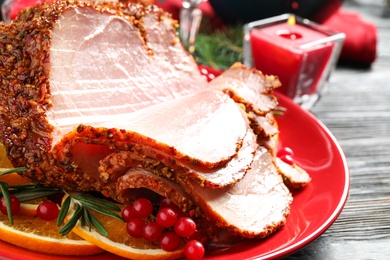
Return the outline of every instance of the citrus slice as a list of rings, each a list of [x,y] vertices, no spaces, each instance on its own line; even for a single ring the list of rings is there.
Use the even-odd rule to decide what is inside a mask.
[[[43,253],[65,255],[90,255],[102,252],[103,250],[96,246],[86,241],[74,234],[63,236],[59,234],[59,229],[54,221],[45,221],[36,217],[36,210],[38,206],[44,199],[36,199],[38,200],[29,201],[25,203],[21,203],[21,208],[19,214],[13,216],[14,225],[8,221],[8,216],[0,213],[0,239],[11,244],[24,248]],[[8,183],[9,185],[26,184],[31,183],[29,180],[20,176],[16,173],[12,173],[0,176],[0,181]],[[0,168],[13,168],[5,154],[4,146],[0,143]]]
[[[7,157],[6,155],[6,151],[4,146],[1,142],[0,144],[0,168],[12,168],[12,164],[11,163]]]
[[[39,205],[40,204],[45,201],[47,201],[47,199],[45,198],[41,198],[37,199],[20,203],[20,210],[18,214],[33,217],[37,216],[37,209]]]
[[[12,173],[0,176],[0,181],[5,182],[6,182],[10,185],[21,184],[26,184],[31,183],[31,181],[21,176],[16,173]],[[6,155],[6,151],[4,145],[0,143],[0,172],[6,169],[13,168],[13,167]]]
[[[183,257],[184,245],[175,251],[169,252],[164,250],[157,244],[149,242],[142,238],[134,238],[128,235],[126,228],[126,223],[120,221],[111,217],[95,212],[93,214],[104,226],[108,232],[108,237],[102,235],[92,227],[91,230],[86,226],[82,226],[80,221],[78,221],[72,232],[89,242],[111,253],[130,259],[146,259],[150,260],[165,259],[175,259]],[[70,210],[66,219],[68,220],[73,214],[75,210]]]
[[[13,226],[8,220],[8,216],[0,213],[0,239],[17,246],[35,251],[49,254],[66,255],[90,255],[99,253],[103,251],[98,247],[84,240],[76,235],[71,233],[65,236],[59,235],[59,229],[56,225],[55,221],[45,221],[35,217],[27,216],[19,214],[12,217],[14,222]]]

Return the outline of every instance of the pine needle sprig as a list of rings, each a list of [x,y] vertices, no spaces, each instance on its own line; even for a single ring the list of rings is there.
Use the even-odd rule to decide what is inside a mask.
[[[201,29],[196,39],[195,46],[195,51],[193,55],[197,61],[197,63],[221,70],[225,70],[230,67],[234,62],[243,62],[243,30],[241,24],[236,26],[231,26],[217,30],[213,30]]]
[[[98,232],[105,236],[108,236],[108,232],[104,226],[95,216],[92,212],[96,212],[116,219],[124,222],[123,218],[119,216],[116,212],[120,212],[121,210],[118,206],[111,202],[93,197],[85,194],[81,194],[73,195],[68,194],[68,197],[64,201],[59,214],[57,221],[57,226],[61,226],[63,224],[66,217],[69,212],[74,210],[73,215],[69,219],[61,228],[59,232],[60,234],[65,235],[72,231],[72,230],[76,225],[79,220],[82,226],[87,226],[91,230],[93,226]],[[75,206],[75,209],[70,208]]]

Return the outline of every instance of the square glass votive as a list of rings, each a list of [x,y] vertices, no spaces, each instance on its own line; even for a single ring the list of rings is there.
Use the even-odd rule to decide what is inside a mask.
[[[345,34],[331,31],[321,25],[306,19],[290,14],[285,14],[253,22],[244,25],[244,65],[254,67],[265,74],[278,76],[283,86],[275,90],[289,97],[299,104],[305,109],[311,109],[324,91],[330,75],[338,60],[345,37]]]

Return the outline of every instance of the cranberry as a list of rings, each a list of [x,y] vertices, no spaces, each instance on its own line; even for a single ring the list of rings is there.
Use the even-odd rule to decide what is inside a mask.
[[[9,195],[10,199],[11,209],[11,213],[12,215],[16,215],[19,213],[20,209],[20,202],[18,198],[15,195],[11,194]],[[5,199],[3,195],[0,200],[0,209],[3,214],[7,214],[6,200]]]
[[[178,206],[169,199],[164,197],[162,197],[162,199],[160,201],[160,208],[170,208],[176,213],[177,217],[184,217],[185,215],[184,213],[179,206]]]
[[[42,220],[51,221],[58,218],[59,213],[59,209],[56,203],[55,203],[51,201],[45,201],[38,205],[37,212],[38,217],[42,219]]]
[[[140,199],[136,199],[133,204],[133,212],[136,217],[142,218],[146,218],[152,213],[153,209],[153,205],[150,200],[149,200],[145,198],[138,198]]]
[[[192,260],[196,260],[201,259],[204,257],[205,251],[204,247],[202,243],[196,240],[192,240],[186,243],[184,250],[184,253],[187,259]]]
[[[132,205],[128,205],[124,208],[123,209],[121,213],[122,218],[127,222],[131,219],[135,217],[135,214],[133,212],[133,207]]]
[[[133,218],[128,221],[127,222],[127,233],[131,236],[136,238],[140,238],[143,237],[143,233],[145,224],[145,222],[143,219],[139,218]]]
[[[195,233],[196,229],[196,225],[194,221],[191,218],[187,217],[182,217],[178,219],[174,227],[174,229],[177,234],[182,237],[189,237],[193,235]]]
[[[193,235],[192,234],[189,238],[188,236],[188,240],[198,240],[200,241],[202,237],[202,233],[200,231],[196,230]]]
[[[180,245],[181,241],[180,237],[175,232],[169,231],[162,235],[162,237],[160,241],[160,245],[163,250],[168,251],[173,251],[177,249]]]
[[[278,157],[283,161],[288,164],[292,165],[294,162],[294,153],[292,149],[288,147],[285,147],[277,152],[277,157]]]
[[[170,208],[163,208],[157,213],[156,220],[159,225],[164,228],[168,228],[174,226],[177,220],[177,216],[175,212],[175,211]]]
[[[156,222],[148,222],[144,227],[143,233],[143,237],[147,240],[151,242],[153,242],[161,239],[163,232],[161,226]]]

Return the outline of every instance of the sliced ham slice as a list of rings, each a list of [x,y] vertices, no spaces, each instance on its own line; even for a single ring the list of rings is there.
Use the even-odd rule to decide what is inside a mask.
[[[115,196],[115,190],[111,191],[107,184],[115,183],[120,176],[124,175],[129,168],[134,167],[142,167],[154,173],[175,181],[179,179],[193,179],[200,185],[215,188],[221,188],[225,186],[231,185],[242,179],[251,166],[255,152],[257,148],[256,137],[250,129],[244,140],[242,148],[238,151],[237,155],[224,166],[210,170],[199,167],[192,167],[173,160],[172,158],[164,158],[165,155],[159,154],[158,150],[150,151],[150,148],[140,145],[134,146],[129,150],[120,152],[112,153],[103,159],[99,159],[99,177],[95,176],[96,181],[98,178],[104,183],[102,188],[109,191],[108,193]],[[75,162],[81,167],[84,165],[78,161],[82,156],[76,156]],[[79,145],[69,152],[77,155]]]
[[[232,239],[237,239],[237,236],[248,238],[263,238],[273,233],[283,226],[290,211],[290,205],[292,201],[292,195],[284,184],[281,176],[273,164],[272,157],[265,148],[262,147],[258,149],[250,170],[244,178],[233,186],[220,189],[215,189],[203,187],[193,180],[181,180],[181,186],[146,170],[138,167],[129,168],[126,173],[117,179],[117,183],[113,184],[110,191],[116,194],[116,199],[125,203],[130,197],[130,189],[145,188],[170,199],[189,215],[200,221],[206,216],[210,224],[229,231],[227,242]],[[220,232],[214,228],[215,236]],[[222,242],[221,237],[217,242]]]
[[[272,158],[266,148],[260,148],[257,152],[250,170],[242,180],[231,187],[216,190],[206,187],[202,187],[193,181],[185,181],[182,186],[207,217],[219,227],[223,228],[247,238],[251,238],[256,237],[261,238],[267,236],[283,226],[290,211],[290,204],[292,201],[292,195],[284,184],[282,178],[278,173],[272,161]]]
[[[234,101],[220,91],[207,89],[194,94],[168,102],[163,103],[132,113],[120,116],[121,118],[103,122],[99,126],[108,128],[125,129],[131,129],[131,131],[136,132],[156,141],[152,143],[148,144],[154,148],[161,150],[173,157],[187,162],[192,165],[196,165],[208,168],[213,168],[222,165],[235,156],[242,144],[244,137],[247,133],[249,126],[248,120],[245,114],[234,102]],[[154,143],[158,140],[158,144]]]
[[[274,161],[279,173],[283,176],[284,181],[287,186],[288,187],[293,190],[296,189],[300,189],[308,184],[311,180],[311,178],[308,173],[299,166],[296,164],[291,165],[276,157]]]
[[[209,87],[221,90],[230,95],[236,102],[244,104],[248,111],[252,111],[258,115],[265,115],[277,107],[277,101],[275,96],[271,95],[272,90],[280,86],[281,84],[277,77],[273,76],[264,76],[261,72],[254,69],[248,68],[239,63],[235,63],[230,69],[225,71],[219,76],[209,83]]]
[[[233,184],[243,178],[251,163],[257,146],[256,136],[251,129],[245,114],[238,105],[222,92],[214,90],[204,90],[194,95],[171,101],[131,114],[119,121],[112,121],[101,124],[113,126],[115,128],[85,126],[81,125],[67,135],[56,144],[53,150],[53,159],[66,170],[75,171],[70,177],[82,180],[83,185],[78,188],[82,190],[95,189],[99,188],[99,178],[105,183],[109,182],[110,173],[99,173],[104,177],[98,177],[98,163],[113,151],[126,151],[144,156],[139,161],[151,160],[151,159],[175,170],[179,176],[195,179],[203,185],[214,187],[221,187]],[[96,145],[108,147],[106,149],[98,148],[93,156],[87,155],[84,151],[92,151]],[[114,160],[114,164],[108,159],[106,169],[114,168],[118,160]],[[114,179],[121,174],[117,173],[113,175]],[[46,175],[51,171],[47,168]],[[122,126],[132,130],[123,129]],[[55,186],[61,185],[62,181]],[[91,182],[87,185],[86,180]],[[126,168],[121,173],[125,172]]]
[[[151,6],[146,8],[140,5],[127,5],[104,6],[104,11],[99,11],[99,7],[91,8],[78,4],[66,6],[55,12],[59,13],[51,31],[50,64],[50,88],[52,105],[47,114],[49,123],[55,127],[53,138],[53,143],[59,141],[63,135],[72,130],[78,124],[97,125],[114,117],[122,119],[124,114],[198,91],[205,86],[205,80],[200,74],[192,57],[186,53],[180,43],[176,33],[176,22],[160,10]],[[117,15],[120,11],[124,15]]]
[[[162,196],[170,199],[174,203],[181,208],[183,212],[190,216],[194,216],[196,210],[196,206],[184,191],[180,185],[163,177],[158,176],[143,169],[138,167],[129,168],[126,173],[119,178],[115,186],[116,194],[117,194],[116,198],[120,203],[130,204],[134,198],[134,193],[133,189],[147,189],[152,191]]]

